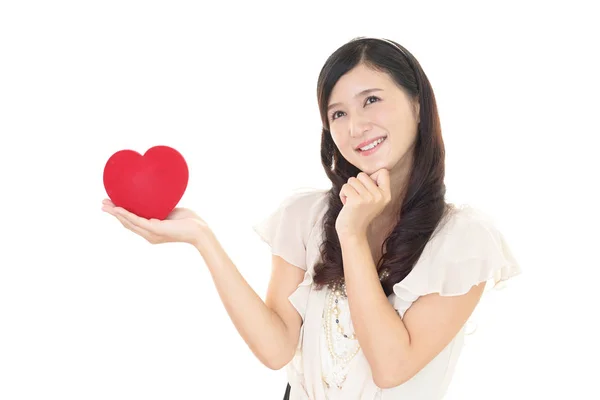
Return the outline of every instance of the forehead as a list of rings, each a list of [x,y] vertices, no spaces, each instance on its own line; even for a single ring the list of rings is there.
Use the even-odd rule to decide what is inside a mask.
[[[330,103],[338,102],[354,96],[364,90],[375,88],[386,90],[394,89],[398,89],[394,81],[387,73],[375,70],[364,65],[360,64],[341,77],[335,85],[330,96]]]

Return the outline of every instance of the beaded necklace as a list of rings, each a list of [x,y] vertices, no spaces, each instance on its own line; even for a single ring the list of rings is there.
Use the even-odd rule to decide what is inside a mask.
[[[360,350],[360,345],[354,332],[346,332],[343,328],[340,319],[341,311],[340,306],[340,302],[347,299],[345,282],[340,283],[336,282],[331,287],[327,297],[324,313],[324,325],[327,347],[334,364],[330,378],[340,390],[346,378],[344,370]],[[338,333],[342,340],[352,341],[355,345],[353,349],[341,354],[336,353],[334,346],[334,332]],[[330,383],[326,377],[322,374],[322,380],[329,389]],[[386,271],[380,274],[380,280],[382,280],[390,274]],[[332,322],[335,315],[335,332]]]

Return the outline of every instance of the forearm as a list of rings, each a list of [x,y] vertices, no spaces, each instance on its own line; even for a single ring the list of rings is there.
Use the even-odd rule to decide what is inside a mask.
[[[391,374],[396,374],[398,369],[404,364],[403,360],[407,360],[410,343],[410,336],[402,321],[388,300],[381,286],[375,264],[372,257],[366,236],[358,235],[340,238],[347,294],[354,329],[364,354],[370,365],[376,384],[383,385]]]
[[[288,334],[285,324],[276,312],[269,308],[242,276],[212,232],[204,230],[201,238],[195,246],[202,256],[209,270],[220,298],[236,329],[259,360],[269,368],[278,369],[285,365],[292,354],[295,347]]]

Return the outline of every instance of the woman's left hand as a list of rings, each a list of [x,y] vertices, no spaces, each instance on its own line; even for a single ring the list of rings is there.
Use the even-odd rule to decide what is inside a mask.
[[[391,201],[390,183],[389,172],[387,169],[380,169],[370,176],[363,172],[359,173],[356,177],[351,177],[342,187],[340,193],[340,199],[344,205],[336,220],[336,229],[338,236],[359,235],[365,235],[371,222],[378,216]]]

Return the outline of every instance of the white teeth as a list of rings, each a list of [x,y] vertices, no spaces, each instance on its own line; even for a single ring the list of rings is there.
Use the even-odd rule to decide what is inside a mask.
[[[371,149],[375,147],[379,144],[384,141],[385,138],[381,138],[364,147],[360,148],[361,151],[366,151]]]

